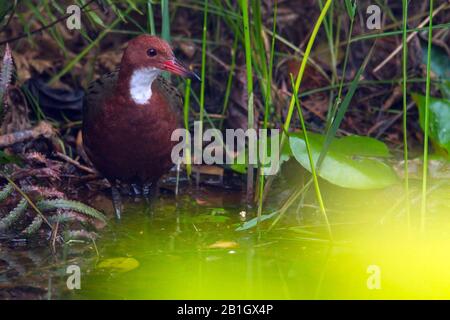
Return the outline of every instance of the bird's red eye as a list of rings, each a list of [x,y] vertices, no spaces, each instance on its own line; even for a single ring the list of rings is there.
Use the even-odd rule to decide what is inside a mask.
[[[149,57],[153,57],[157,55],[157,51],[153,48],[151,48],[147,50],[147,54]]]

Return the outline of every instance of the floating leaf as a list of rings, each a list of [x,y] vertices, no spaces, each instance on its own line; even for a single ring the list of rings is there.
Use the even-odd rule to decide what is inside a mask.
[[[446,150],[448,155],[450,152],[450,100],[434,98],[430,97],[429,106],[429,135],[433,142],[440,147]],[[426,101],[425,96],[417,94],[412,94],[413,99],[416,103],[419,109],[419,119],[422,130],[424,129],[425,115],[425,105]]]
[[[239,247],[239,245],[237,242],[233,241],[222,241],[220,240],[208,246],[208,248],[217,249],[230,249]]]
[[[390,156],[388,149],[383,143],[372,138],[356,136],[348,136],[340,139],[336,138],[332,140],[327,153],[321,166],[319,172],[320,177],[338,186],[357,189],[365,189],[382,188],[397,183],[398,179],[395,170],[378,158],[385,158]],[[300,134],[291,134],[289,141],[291,149],[297,161],[306,169],[310,171],[310,164],[302,132]],[[310,141],[312,156],[316,164],[322,149],[325,138],[324,136],[312,133],[308,133],[308,137]]]
[[[107,269],[113,272],[119,272],[121,273],[130,271],[139,267],[139,263],[136,259],[128,257],[118,257],[116,258],[111,258],[103,260],[98,263],[96,267],[98,269]]]
[[[186,222],[195,223],[223,223],[230,219],[229,218],[228,216],[218,215],[206,215],[202,214],[204,215],[198,215],[190,217],[185,216],[185,220]]]

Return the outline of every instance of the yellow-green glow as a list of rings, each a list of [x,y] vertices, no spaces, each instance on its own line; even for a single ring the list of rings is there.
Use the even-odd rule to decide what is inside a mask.
[[[417,195],[411,197],[412,236],[408,236],[401,185],[378,191],[364,191],[344,190],[328,186],[324,194],[329,204],[329,214],[336,241],[330,248],[321,220],[319,208],[305,208],[300,211],[303,222],[298,224],[295,209],[286,214],[287,222],[278,224],[270,233],[264,233],[259,237],[255,230],[240,232],[233,231],[240,222],[238,208],[228,207],[225,213],[213,208],[199,208],[187,195],[176,207],[170,197],[155,201],[151,209],[144,209],[148,205],[135,204],[125,213],[123,222],[112,227],[98,243],[101,259],[128,257],[136,260],[139,266],[127,272],[116,272],[112,269],[93,269],[82,277],[82,289],[76,297],[103,299],[109,298],[140,299],[392,299],[420,298],[429,299],[450,299],[450,253],[449,184],[436,183],[429,195],[429,232],[426,239],[420,236],[420,185],[414,185],[412,189]],[[369,289],[367,283],[371,275],[372,267],[380,270],[380,289]],[[304,202],[313,204],[314,192]]]

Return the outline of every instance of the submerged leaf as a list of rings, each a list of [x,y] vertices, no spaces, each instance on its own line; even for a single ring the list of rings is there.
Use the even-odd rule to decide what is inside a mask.
[[[256,217],[252,219],[248,221],[247,221],[241,226],[236,229],[236,231],[243,231],[251,228],[256,226],[258,222],[258,217]],[[275,216],[279,212],[272,212],[274,213],[263,215],[261,215],[260,220],[260,222],[267,220]]]
[[[98,269],[109,269],[110,271],[117,272],[126,272],[130,271],[139,267],[139,263],[136,259],[128,257],[118,257],[116,258],[111,258],[103,260],[98,263],[96,267]]]
[[[372,138],[357,136],[348,136],[340,139],[336,138],[331,142],[330,146],[318,173],[320,177],[334,184],[342,187],[358,189],[370,189],[387,187],[398,182],[397,176],[393,168],[377,158],[385,158],[390,156],[388,149],[383,143]],[[307,170],[311,172],[310,165],[303,134],[292,134],[289,140],[291,149],[297,161]],[[324,142],[324,136],[312,133],[308,133],[311,149],[313,159],[316,164],[322,150]]]
[[[228,216],[218,215],[206,215],[202,214],[204,215],[198,215],[190,217],[186,216],[185,218],[184,216],[185,221],[191,223],[223,223],[230,219],[229,218]]]
[[[220,240],[208,246],[208,248],[217,249],[228,249],[235,248],[239,247],[239,244],[237,242],[233,241],[226,241]]]

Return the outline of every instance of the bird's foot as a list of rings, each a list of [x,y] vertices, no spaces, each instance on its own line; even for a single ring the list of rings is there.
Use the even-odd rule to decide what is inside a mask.
[[[117,220],[120,220],[121,218],[122,206],[122,201],[120,192],[118,188],[114,186],[111,187],[112,201],[114,210]]]
[[[142,195],[146,198],[147,198],[151,195],[152,187],[152,183],[144,183],[142,186]]]
[[[141,190],[138,184],[134,183],[132,184],[131,185],[131,195],[133,195],[137,197],[141,196]]]

